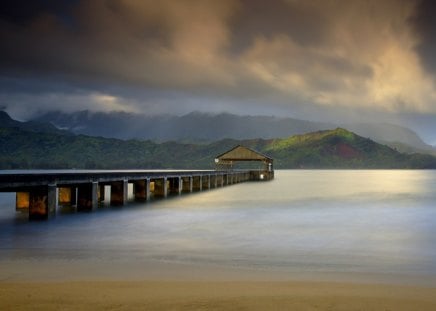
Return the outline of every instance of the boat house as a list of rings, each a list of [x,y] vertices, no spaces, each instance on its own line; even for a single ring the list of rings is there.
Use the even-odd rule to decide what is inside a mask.
[[[270,157],[260,153],[254,150],[244,146],[238,145],[230,150],[217,156],[215,159],[216,170],[233,170],[235,165],[239,162],[251,162],[255,161],[262,164],[260,168],[254,170],[250,168],[250,180],[270,180],[274,178],[273,159]]]

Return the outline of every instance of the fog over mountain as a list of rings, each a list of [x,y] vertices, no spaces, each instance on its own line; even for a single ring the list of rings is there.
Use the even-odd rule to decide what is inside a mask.
[[[370,123],[358,123],[340,124],[317,122],[284,117],[266,116],[243,116],[226,113],[214,114],[194,112],[181,116],[164,115],[152,116],[123,112],[91,112],[86,110],[74,113],[52,112],[44,114],[35,120],[41,122],[49,122],[61,129],[65,129],[78,134],[124,139],[135,139],[161,141],[209,142],[227,138],[239,139],[268,138],[281,138],[310,132],[335,128],[339,126],[346,128],[364,137],[370,138],[378,142],[385,143],[393,142],[407,145],[417,149],[424,150],[432,149],[415,132],[405,127],[390,124]]]

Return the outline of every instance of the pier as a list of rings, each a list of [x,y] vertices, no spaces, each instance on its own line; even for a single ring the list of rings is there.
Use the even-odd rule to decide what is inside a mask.
[[[16,210],[28,211],[29,219],[47,219],[56,215],[60,206],[72,206],[78,211],[92,211],[97,209],[105,199],[106,193],[106,187],[110,187],[110,204],[114,206],[123,206],[128,202],[128,184],[133,184],[133,196],[135,201],[144,202],[149,201],[153,198],[165,198],[171,195],[178,195],[218,188],[249,181],[257,181],[270,180],[274,178],[274,172],[272,168],[272,159],[242,146],[238,146],[215,158],[215,162],[218,167],[214,170],[166,170],[158,171],[154,170],[100,171],[81,171],[77,170],[4,173],[0,173],[0,192],[16,192]],[[259,161],[264,164],[262,169],[250,170],[233,169],[233,164],[238,161]]]

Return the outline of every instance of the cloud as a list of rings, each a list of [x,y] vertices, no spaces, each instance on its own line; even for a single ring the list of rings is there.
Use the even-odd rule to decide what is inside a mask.
[[[11,6],[0,19],[0,40],[6,43],[0,52],[0,73],[4,79],[40,81],[35,101],[39,109],[60,108],[71,109],[70,101],[82,102],[77,108],[87,107],[94,110],[129,109],[172,112],[192,109],[207,110],[232,109],[236,111],[260,110],[262,102],[266,111],[281,111],[287,107],[291,111],[322,111],[327,108],[341,110],[430,113],[436,112],[433,102],[436,97],[430,53],[434,47],[428,36],[432,34],[431,22],[424,10],[429,4],[426,0],[418,7],[416,2],[400,0],[371,1],[229,0],[140,1],[132,0],[95,0],[91,1],[49,1],[42,5],[31,7],[21,15],[17,7]],[[35,87],[30,87],[20,84],[13,87],[0,87],[3,102],[31,102]],[[49,98],[54,95],[67,98],[57,103]]]
[[[411,17],[410,21],[416,33],[419,42],[416,47],[416,49],[423,67],[426,71],[433,75],[436,73],[436,62],[434,59],[434,55],[436,55],[436,43],[435,39],[436,35],[436,20],[434,17],[434,13],[436,10],[436,2],[431,0],[421,0],[416,8],[415,14]]]
[[[50,14],[43,14],[32,20],[31,25],[17,28],[7,24],[2,26],[1,36],[8,44],[3,52],[2,65],[5,69],[38,71],[47,74],[53,74],[78,76],[90,79],[103,79],[109,82],[144,85],[150,87],[183,88],[191,86],[226,84],[231,75],[221,69],[225,59],[219,56],[227,41],[227,30],[225,26],[225,19],[230,13],[230,1],[187,1],[183,2],[165,1],[134,1],[128,0],[112,1],[96,0],[82,2],[75,9],[75,28],[71,29],[63,25],[57,16]]]
[[[68,112],[72,112],[89,109],[91,107],[97,111],[115,111],[138,112],[136,103],[127,101],[125,99],[106,94],[93,92],[95,93],[71,93],[67,94],[63,93],[22,94],[0,94],[0,102],[5,110],[15,118],[24,120],[47,111],[58,110]]]

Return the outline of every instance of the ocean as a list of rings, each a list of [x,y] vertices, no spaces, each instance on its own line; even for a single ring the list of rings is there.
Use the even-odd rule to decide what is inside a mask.
[[[164,278],[171,279],[221,277],[239,279],[276,279],[311,278],[322,279],[436,284],[436,171],[426,170],[277,170],[273,182],[250,182],[143,203],[132,202],[123,207],[102,207],[94,213],[60,212],[55,218],[48,221],[28,221],[26,216],[15,211],[15,194],[0,194],[0,278],[5,281],[47,277],[52,279],[103,278]]]

